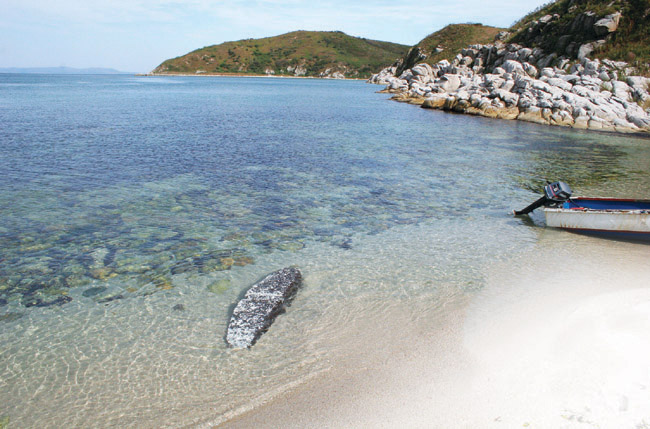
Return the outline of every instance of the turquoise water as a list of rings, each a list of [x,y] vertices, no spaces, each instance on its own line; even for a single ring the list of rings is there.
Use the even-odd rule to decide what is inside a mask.
[[[95,424],[101,426],[175,426],[215,420],[328,368],[336,354],[337,335],[360,319],[378,317],[396,307],[423,311],[481,288],[485,264],[531,248],[544,230],[537,214],[531,222],[510,218],[508,211],[533,202],[546,179],[567,181],[578,193],[649,198],[650,141],[646,138],[579,131],[435,112],[393,102],[363,82],[301,79],[0,75],[0,214],[0,417],[8,416],[16,427]],[[228,351],[223,340],[229,311],[244,290],[268,272],[293,264],[300,266],[306,283],[293,306],[251,351]]]

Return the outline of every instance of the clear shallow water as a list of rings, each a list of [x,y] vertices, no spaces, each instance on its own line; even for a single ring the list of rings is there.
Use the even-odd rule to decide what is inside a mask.
[[[339,337],[361,319],[411,311],[414,326],[460,296],[482,288],[485,265],[535,245],[540,227],[506,215],[534,200],[545,179],[567,181],[580,193],[649,197],[649,139],[584,132],[434,112],[388,101],[374,86],[352,81],[214,78],[140,78],[120,76],[42,76],[0,75],[0,169],[0,249],[0,413],[19,426],[95,424],[105,426],[180,425],[211,421],[331,366]],[[223,339],[230,309],[242,291],[268,272],[295,263],[305,274],[305,286],[292,307],[251,351],[238,352],[226,349]]]

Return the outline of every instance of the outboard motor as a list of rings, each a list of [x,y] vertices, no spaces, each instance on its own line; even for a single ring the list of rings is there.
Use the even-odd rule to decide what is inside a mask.
[[[572,192],[568,184],[559,181],[557,182],[549,183],[544,188],[544,196],[520,211],[514,211],[514,215],[522,215],[527,214],[542,206],[555,206],[564,202],[570,199]]]

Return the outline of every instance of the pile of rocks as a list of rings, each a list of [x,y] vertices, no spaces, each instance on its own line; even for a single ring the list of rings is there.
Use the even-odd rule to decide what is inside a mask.
[[[444,60],[432,66],[423,62],[395,76],[396,66],[388,67],[368,80],[372,83],[386,85],[386,92],[396,93],[395,99],[421,105],[425,107],[505,119],[517,119],[546,124],[622,132],[650,132],[650,78],[629,75],[635,70],[623,62],[591,60],[586,57],[573,61],[565,57],[558,58],[556,53],[547,55],[539,48],[533,49],[514,44],[497,43],[489,45],[473,45],[463,50],[451,62]]]
[[[601,17],[588,10],[575,14],[579,5],[573,3],[568,12],[576,15],[571,19],[564,19],[558,14],[546,15],[529,23],[510,39],[537,48],[528,48],[516,43],[504,43],[510,33],[500,33],[493,44],[468,46],[450,61],[444,60],[432,66],[423,62],[427,55],[413,48],[407,57],[370,78],[368,82],[386,85],[386,92],[396,93],[395,99],[421,105],[425,107],[506,119],[518,119],[545,124],[624,132],[650,132],[650,79],[634,75],[636,71],[625,62],[590,60],[589,57],[596,48],[607,43],[618,28],[622,15],[618,12]]]

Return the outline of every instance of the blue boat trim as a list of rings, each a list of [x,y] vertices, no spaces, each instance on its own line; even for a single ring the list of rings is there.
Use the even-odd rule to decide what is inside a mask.
[[[569,209],[580,209],[582,208],[594,210],[635,210],[650,211],[650,200],[621,199],[607,198],[589,198],[580,197],[576,198],[573,198],[563,203],[562,208]]]

